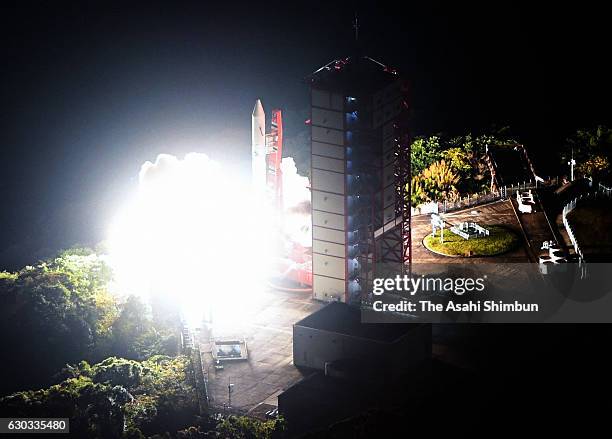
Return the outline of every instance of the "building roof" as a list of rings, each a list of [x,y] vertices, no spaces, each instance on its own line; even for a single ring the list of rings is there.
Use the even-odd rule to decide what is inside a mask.
[[[361,338],[390,343],[400,338],[415,329],[420,324],[414,323],[362,323],[361,314],[361,309],[339,302],[332,302],[299,321],[294,325],[337,333]]]
[[[375,92],[398,80],[399,76],[397,71],[370,57],[366,56],[353,56],[335,60],[323,66],[311,74],[307,79],[313,87],[337,91],[347,94],[370,93]]]

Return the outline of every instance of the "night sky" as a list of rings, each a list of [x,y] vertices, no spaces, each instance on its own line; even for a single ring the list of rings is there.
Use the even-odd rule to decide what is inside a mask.
[[[181,156],[190,151],[204,152],[233,168],[246,170],[250,152],[250,114],[256,97],[261,97],[267,110],[280,106],[285,112],[287,137],[296,137],[303,129],[308,106],[308,89],[303,78],[328,61],[351,54],[354,44],[352,20],[356,10],[360,21],[360,44],[364,53],[395,67],[412,82],[415,134],[480,132],[493,124],[509,126],[545,166],[547,157],[575,128],[611,123],[609,107],[612,95],[608,79],[609,40],[605,11],[585,6],[533,6],[504,2],[505,6],[428,5],[405,2],[404,10],[392,5],[337,4],[253,2],[242,5],[234,2],[163,3],[67,3],[57,2],[3,2],[0,21],[2,64],[0,85],[2,108],[0,179],[0,268],[13,269],[75,243],[93,245],[104,237],[106,227],[127,191],[135,189],[139,166],[163,151]]]

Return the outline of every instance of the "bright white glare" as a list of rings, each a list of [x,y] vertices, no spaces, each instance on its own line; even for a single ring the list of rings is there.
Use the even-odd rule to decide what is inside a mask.
[[[310,184],[307,177],[299,175],[294,159],[291,157],[284,157],[281,162],[281,168],[283,179],[283,205],[287,208],[292,208],[304,202],[310,202],[311,195],[309,188]]]
[[[307,177],[299,175],[294,159],[290,157],[282,158],[281,166],[283,181],[283,204],[284,208],[283,221],[283,230],[285,234],[291,242],[297,243],[304,247],[310,247],[312,244],[312,239],[310,202],[311,198],[309,181]]]
[[[191,153],[181,160],[172,155],[160,154],[154,163],[147,162],[142,166],[139,176],[139,189],[134,198],[121,210],[112,223],[109,235],[109,257],[115,273],[115,289],[125,294],[137,294],[147,298],[158,295],[164,295],[176,298],[187,321],[194,326],[211,317],[214,325],[237,325],[262,292],[271,267],[269,213],[252,194],[250,186],[224,171],[221,166],[203,154]]]

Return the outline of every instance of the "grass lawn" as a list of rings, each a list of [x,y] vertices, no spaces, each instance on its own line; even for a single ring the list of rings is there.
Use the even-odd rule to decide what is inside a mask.
[[[514,248],[518,244],[519,240],[518,236],[507,228],[500,226],[484,226],[491,232],[488,237],[464,239],[458,235],[454,234],[448,229],[444,229],[444,243],[440,243],[440,235],[439,230],[434,237],[430,234],[424,238],[423,242],[426,248],[435,252],[450,256],[467,256],[469,252],[473,256],[492,256],[504,253]]]

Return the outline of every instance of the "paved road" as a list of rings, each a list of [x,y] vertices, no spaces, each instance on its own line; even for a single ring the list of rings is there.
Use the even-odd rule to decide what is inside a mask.
[[[512,202],[517,210],[517,214],[527,239],[528,243],[529,251],[532,257],[532,262],[538,262],[538,256],[543,252],[541,248],[544,241],[556,241],[547,219],[542,206],[537,197],[536,193],[536,211],[531,213],[522,213],[518,212],[518,205],[515,199],[513,197]]]
[[[435,254],[426,249],[422,243],[423,238],[431,233],[430,215],[424,215],[412,216],[412,237],[413,263],[472,263],[476,264],[486,262],[530,262],[525,246],[521,246],[514,250],[502,255],[491,257],[465,258],[453,258]],[[443,215],[447,222],[454,224],[465,221],[475,221],[483,225],[503,225],[514,231],[520,237],[523,242],[521,229],[510,204],[510,200],[505,200],[492,203],[487,205],[477,206],[473,208]]]

